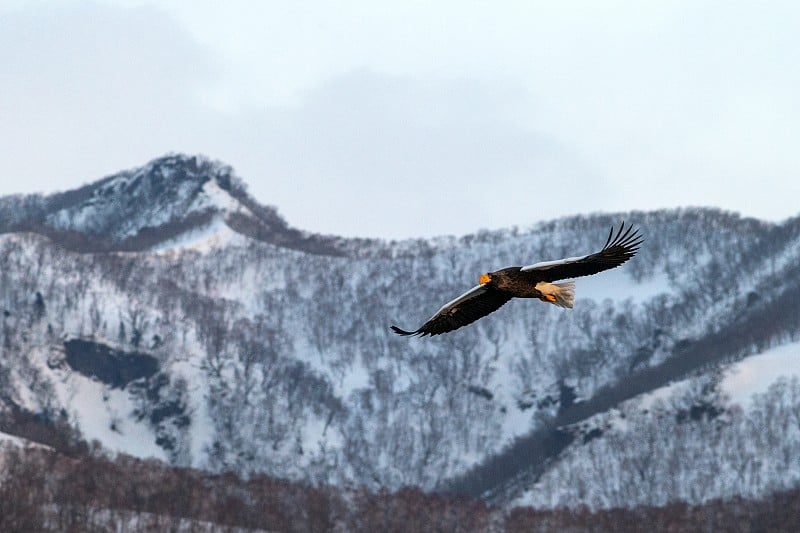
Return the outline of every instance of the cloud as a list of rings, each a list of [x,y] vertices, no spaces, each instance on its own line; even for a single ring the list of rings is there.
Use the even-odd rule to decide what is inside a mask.
[[[80,183],[120,169],[120,165],[137,165],[180,144],[183,128],[192,129],[197,110],[197,94],[204,81],[213,75],[214,66],[203,52],[173,20],[154,8],[112,8],[89,4],[78,4],[51,9],[5,11],[0,19],[0,82],[4,95],[0,102],[0,143],[9,155],[2,159],[3,175],[17,189],[8,192],[52,190],[54,184]]]
[[[267,109],[238,119],[235,131],[227,132],[232,138],[247,130],[252,138],[229,156],[247,178],[255,195],[279,206],[292,222],[305,228],[348,235],[397,237],[449,233],[461,234],[483,228],[522,225],[562,214],[574,200],[576,191],[598,202],[603,195],[599,180],[579,164],[580,158],[556,139],[520,125],[508,117],[509,99],[525,98],[520,90],[463,79],[414,79],[383,74],[363,69],[342,75],[313,90],[296,107]],[[258,177],[258,168],[270,174]]]
[[[794,141],[800,134],[800,71],[793,68],[800,11],[796,4],[776,2],[755,9],[747,3],[677,2],[668,4],[519,2],[499,9],[463,3],[405,4],[396,13],[374,3],[353,1],[306,11],[265,3],[161,2],[126,0],[125,4],[23,3],[0,16],[0,146],[0,193],[66,189],[171,151],[205,154],[232,164],[260,200],[277,206],[294,225],[310,230],[351,235],[398,237],[469,232],[479,228],[521,225],[568,214],[708,204],[772,219],[797,214],[800,162]]]
[[[498,83],[489,84],[466,78],[418,78],[380,73],[366,68],[346,72],[308,89],[291,105],[224,111],[204,103],[203,93],[221,80],[213,54],[196,42],[170,15],[149,6],[127,8],[80,4],[51,10],[21,10],[5,13],[0,24],[0,55],[4,92],[0,141],[13,157],[3,158],[4,192],[50,191],[67,188],[140,163],[168,151],[200,152],[233,164],[261,201],[279,206],[293,224],[306,229],[338,234],[397,237],[467,232],[483,227],[499,227],[557,216],[573,194],[564,187],[552,188],[553,180],[565,183],[564,174],[575,178],[583,191],[593,191],[587,172],[575,163],[577,157],[556,140],[510,120],[511,102],[526,98],[523,90]]]

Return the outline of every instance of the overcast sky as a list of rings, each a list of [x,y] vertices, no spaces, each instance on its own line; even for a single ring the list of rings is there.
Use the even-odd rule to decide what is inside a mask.
[[[351,236],[404,237],[470,233],[478,229],[522,226],[565,215],[684,206],[715,206],[774,221],[800,214],[800,2],[678,1],[497,2],[431,1],[250,2],[241,0],[141,1],[0,0],[0,194],[66,190],[171,152],[201,153],[231,165],[260,202],[276,206],[292,225],[307,230]]]

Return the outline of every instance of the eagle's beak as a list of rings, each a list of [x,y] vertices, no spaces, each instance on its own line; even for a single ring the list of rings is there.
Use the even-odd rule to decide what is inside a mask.
[[[491,280],[491,276],[487,273],[485,273],[480,275],[479,279],[479,283],[482,285],[490,282]]]

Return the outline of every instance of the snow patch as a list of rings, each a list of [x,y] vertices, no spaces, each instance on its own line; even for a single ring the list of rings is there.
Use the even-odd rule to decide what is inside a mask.
[[[721,388],[729,397],[731,402],[746,408],[751,405],[753,395],[764,392],[781,377],[800,377],[800,341],[773,348],[734,364],[727,368],[720,384]]]
[[[202,187],[203,194],[198,195],[194,202],[190,207],[189,211],[202,211],[211,207],[215,207],[223,211],[232,212],[242,212],[252,216],[252,212],[241,204],[239,201],[234,198],[226,191],[220,187],[216,180],[212,179],[204,183]]]
[[[361,365],[353,365],[349,370],[345,372],[339,380],[334,380],[335,392],[338,397],[346,400],[352,392],[362,389],[368,389],[370,385],[370,378],[369,371]]]
[[[576,299],[586,298],[600,302],[608,299],[615,302],[632,299],[634,303],[641,303],[663,294],[672,294],[676,292],[675,287],[669,280],[668,275],[664,272],[656,273],[641,281],[636,281],[624,269],[616,269],[600,273],[596,275],[583,278],[576,278]]]
[[[87,441],[98,440],[109,450],[138,457],[151,457],[163,460],[167,459],[165,452],[156,442],[156,434],[143,422],[138,424],[132,415],[136,407],[129,393],[125,390],[113,389],[102,383],[87,378],[76,372],[68,371],[62,379],[54,381],[56,393],[60,396],[62,405],[69,405],[71,414],[77,426]]]
[[[207,451],[214,442],[215,427],[208,410],[208,401],[205,388],[201,385],[206,379],[199,365],[188,360],[174,362],[170,369],[173,375],[183,378],[188,385],[187,390],[187,411],[192,413],[192,425],[191,440],[189,445],[191,461],[194,466],[203,465],[207,456]]]
[[[214,249],[227,246],[244,245],[247,239],[230,228],[220,216],[216,216],[209,224],[190,230],[175,238],[162,242],[150,250],[157,253],[166,253],[185,250],[193,250],[201,252],[207,252]]]

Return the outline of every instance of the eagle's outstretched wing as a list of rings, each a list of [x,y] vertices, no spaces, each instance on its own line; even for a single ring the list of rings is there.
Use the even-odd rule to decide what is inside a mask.
[[[449,332],[471,323],[497,310],[513,297],[537,298],[565,307],[572,307],[574,283],[549,284],[553,281],[590,275],[622,265],[636,254],[643,240],[638,231],[632,227],[625,228],[624,221],[615,234],[613,226],[604,247],[594,254],[538,263],[524,267],[511,267],[482,275],[481,283],[439,309],[428,321],[415,331],[407,331],[391,325],[393,332],[402,335],[436,335]],[[564,293],[560,299],[555,296],[556,292]]]
[[[539,262],[522,268],[522,272],[537,272],[543,281],[550,281],[587,276],[622,265],[635,255],[643,241],[638,231],[631,226],[626,229],[624,221],[615,235],[613,226],[602,250],[596,253],[577,257],[572,257],[554,261]]]
[[[497,310],[512,298],[510,294],[503,293],[484,285],[477,285],[462,295],[441,307],[428,321],[415,331],[405,331],[396,326],[390,326],[393,331],[401,335],[436,335],[452,331],[475,321]]]

